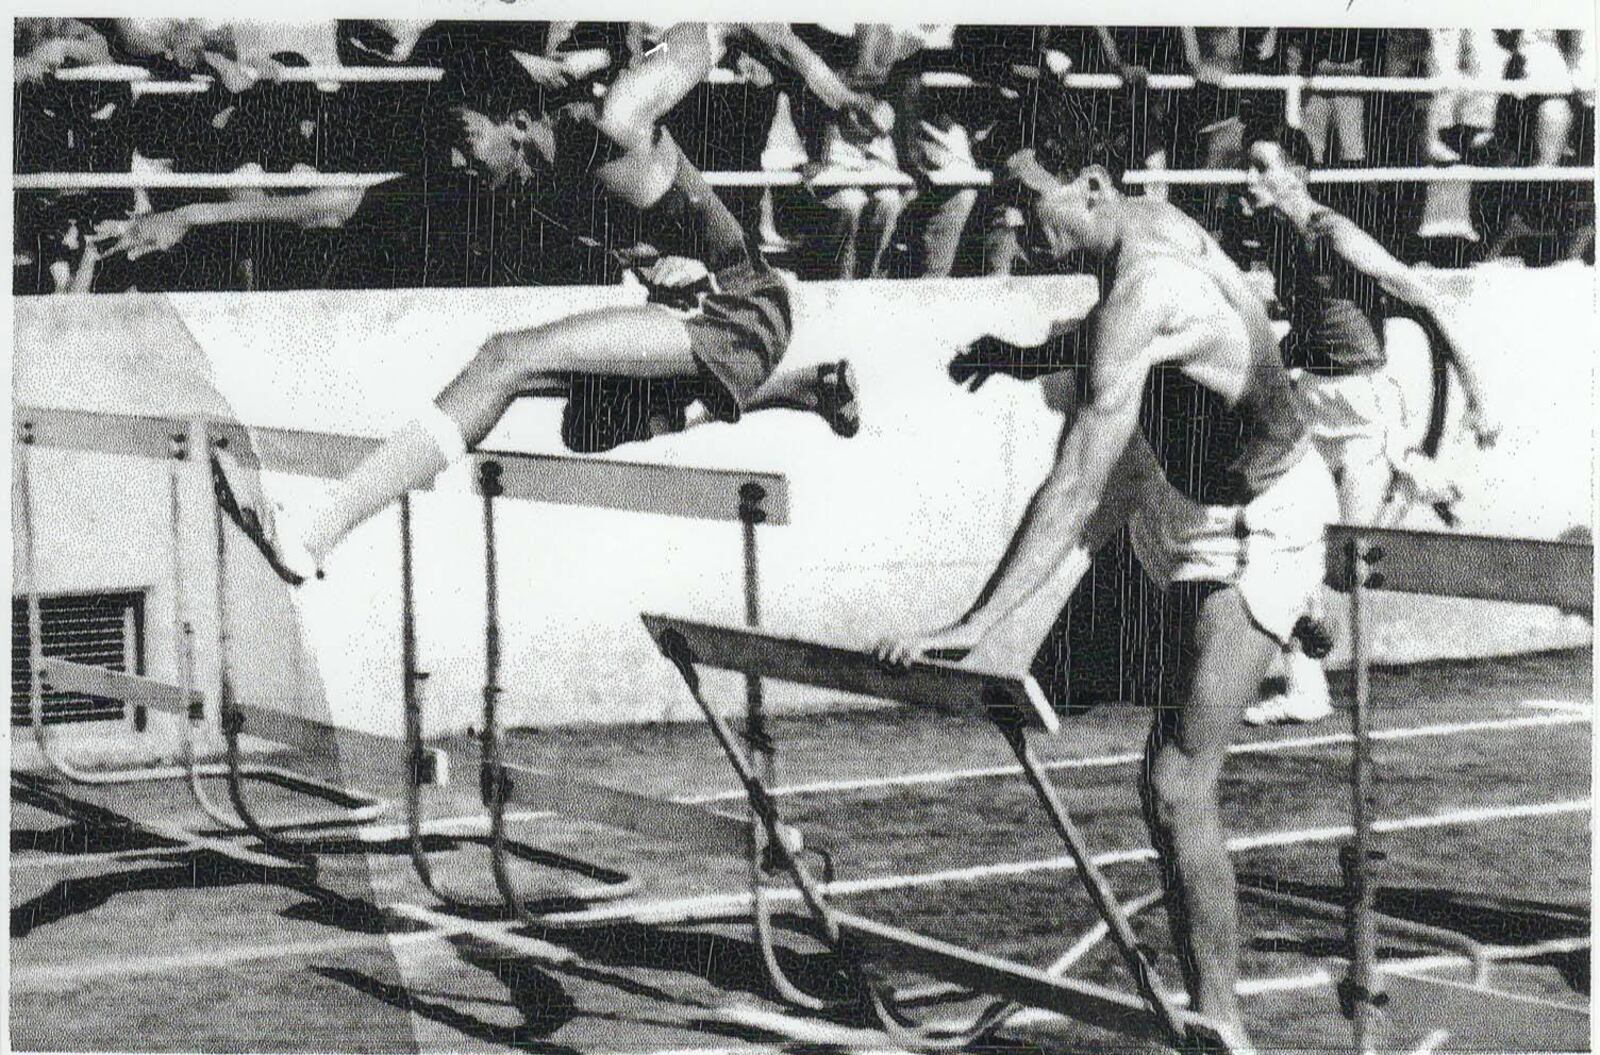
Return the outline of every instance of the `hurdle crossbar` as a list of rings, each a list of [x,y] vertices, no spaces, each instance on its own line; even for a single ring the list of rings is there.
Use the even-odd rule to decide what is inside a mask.
[[[1552,606],[1580,612],[1593,611],[1593,548],[1591,544],[1450,533],[1335,525],[1328,530],[1328,584],[1340,590],[1350,589],[1352,572],[1346,549],[1357,539],[1364,545],[1364,587],[1384,591]]]
[[[1158,1042],[1171,1040],[1161,1017],[1143,1001],[1132,995],[1089,982],[1062,976],[836,909],[834,915],[844,936],[875,957],[956,986],[1001,997],[1020,1005],[1051,1011],[1109,1031]],[[1200,1015],[1179,1008],[1177,1017],[1185,1028],[1208,1034],[1213,1027]]]
[[[715,626],[667,616],[646,614],[642,618],[652,638],[660,642],[671,632],[687,643],[697,663],[710,667],[901,702],[983,713],[998,707],[1014,707],[1031,727],[1054,733],[1060,732],[1060,720],[1032,677],[981,672],[944,663],[919,661],[902,670],[889,670],[866,652],[745,630]]]
[[[915,662],[905,670],[889,669],[869,653],[743,629],[713,626],[670,617],[644,614],[643,622],[665,657],[675,665],[731,765],[784,870],[788,872],[826,941],[859,971],[858,955],[868,947],[887,949],[898,962],[911,964],[939,979],[969,984],[991,1000],[983,1010],[953,1032],[911,1022],[898,993],[867,975],[866,994],[878,1020],[894,1042],[927,1047],[974,1042],[1004,1023],[1021,1004],[1095,1016],[1115,1029],[1132,1023],[1135,1035],[1154,1030],[1174,1043],[1201,1033],[1227,1050],[1213,1023],[1183,1011],[1162,986],[1147,952],[1139,945],[1128,918],[1027,739],[1028,729],[1060,729],[1052,709],[1030,677],[992,674],[939,663]],[[1097,990],[1080,990],[1056,971],[1033,969],[838,912],[797,855],[783,848],[783,823],[770,788],[718,710],[704,697],[700,666],[924,705],[963,706],[989,718],[1014,752],[1051,825],[1072,856],[1079,877],[1133,979],[1139,995],[1108,1004]]]
[[[322,750],[338,737],[341,759],[375,767],[395,765],[402,756],[398,740],[342,730],[333,725],[269,707],[245,703],[235,703],[240,723],[239,731],[276,744],[308,752]],[[48,688],[91,694],[191,720],[203,711],[205,696],[192,689],[186,702],[181,688],[159,680],[47,656],[40,665]],[[280,780],[284,771],[259,767],[246,771],[249,776],[268,776]],[[314,782],[326,794],[334,790],[332,785]],[[355,800],[364,805],[377,801],[362,797]],[[349,801],[352,797],[339,790],[340,801]]]
[[[1377,879],[1374,817],[1378,784],[1372,750],[1369,591],[1392,591],[1432,596],[1521,602],[1592,614],[1593,548],[1591,544],[1339,525],[1327,529],[1327,582],[1348,593],[1352,680],[1351,718],[1353,737],[1350,771],[1353,838],[1341,852],[1350,958],[1349,974],[1339,987],[1341,1001],[1352,1022],[1356,1051],[1368,1052],[1381,1023],[1379,1010],[1387,1000],[1384,975],[1377,961],[1377,934],[1380,924],[1417,934],[1416,926],[1388,916],[1376,908]],[[1498,996],[1487,987],[1489,966],[1496,960],[1473,938],[1461,933],[1444,944],[1466,947],[1477,968],[1473,984],[1483,1002],[1492,1005]]]
[[[746,485],[762,487],[765,524],[788,524],[789,504],[786,479],[782,474],[504,451],[476,451],[468,457],[477,466],[490,462],[499,464],[504,497],[554,504],[569,504],[711,520],[739,521]],[[187,439],[196,421],[184,418],[72,410],[20,405],[13,411],[20,435],[35,446],[158,459],[167,458],[175,436]],[[341,478],[381,442],[371,437],[316,431],[246,425],[208,418],[201,426],[232,458],[252,468],[326,478]]]
[[[548,773],[518,764],[501,762],[500,768],[505,780],[505,804],[549,811],[619,831],[626,831],[678,843],[708,853],[737,857],[745,856],[752,833],[752,822],[701,807],[639,794],[585,780],[568,773]]]

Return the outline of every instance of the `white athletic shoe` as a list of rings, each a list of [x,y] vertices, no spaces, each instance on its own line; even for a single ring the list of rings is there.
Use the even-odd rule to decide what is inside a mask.
[[[1254,727],[1285,724],[1312,724],[1324,720],[1333,714],[1330,698],[1326,694],[1297,693],[1272,696],[1247,709],[1243,719],[1246,724]]]

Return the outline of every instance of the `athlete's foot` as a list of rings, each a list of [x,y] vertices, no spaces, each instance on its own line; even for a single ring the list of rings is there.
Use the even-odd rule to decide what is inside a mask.
[[[1247,709],[1244,715],[1245,724],[1255,727],[1271,725],[1298,724],[1313,724],[1327,719],[1334,713],[1328,695],[1309,692],[1300,692],[1273,696]]]
[[[817,411],[837,435],[846,439],[856,435],[860,427],[860,420],[856,381],[853,369],[847,360],[841,360],[836,363],[817,366],[816,382],[818,403]]]
[[[320,564],[304,543],[306,534],[296,513],[279,506],[273,510],[273,515],[265,522],[257,510],[240,504],[219,460],[213,454],[211,461],[214,494],[219,507],[261,554],[276,575],[290,586],[299,586],[309,579],[324,577]]]

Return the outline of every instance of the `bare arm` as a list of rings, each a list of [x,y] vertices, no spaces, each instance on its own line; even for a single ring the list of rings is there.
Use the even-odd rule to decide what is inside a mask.
[[[1152,361],[1174,357],[1172,338],[1188,342],[1189,334],[1161,335],[1169,315],[1138,281],[1113,292],[1103,307],[1094,337],[1092,397],[1062,434],[1052,468],[1036,492],[1006,552],[975,605],[958,622],[934,633],[884,641],[877,647],[880,658],[901,664],[931,651],[972,649],[994,666],[984,642],[992,630],[1004,627],[1011,614],[1033,606],[1034,595],[1046,589],[1058,595],[1076,582],[1062,582],[1062,567],[1087,567],[1086,554],[1124,518],[1154,460],[1136,433],[1140,400]],[[1025,663],[1031,656],[1010,658]]]
[[[1117,470],[1126,463],[1137,429],[1140,399],[1150,366],[1149,351],[1158,338],[1161,318],[1156,311],[1138,310],[1138,303],[1150,304],[1135,288],[1114,292],[1103,309],[1094,337],[1090,398],[1063,435],[1052,467],[1032,499],[1007,552],[980,598],[962,621],[983,632],[1030,596],[1086,536],[1091,518],[1102,509]]]
[[[843,81],[835,71],[795,34],[788,23],[744,23],[742,27],[763,44],[773,57],[794,70],[811,90],[829,109],[840,110],[856,95]]]
[[[178,244],[193,226],[287,221],[303,227],[339,227],[355,213],[365,194],[361,188],[342,187],[315,189],[301,194],[259,197],[224,202],[191,204],[166,212],[139,215],[130,220],[101,225],[96,232],[96,240],[114,240],[102,255],[126,251],[132,260],[147,253],[165,251]]]
[[[1443,340],[1429,340],[1432,354],[1445,356],[1460,380],[1468,406],[1468,425],[1475,433],[1480,446],[1492,446],[1498,431],[1488,415],[1484,389],[1471,357],[1463,352],[1466,345],[1443,299],[1433,287],[1420,279],[1413,270],[1396,259],[1374,239],[1352,222],[1340,219],[1330,227],[1334,245],[1347,262],[1381,284],[1384,290],[1424,316],[1425,323]]]

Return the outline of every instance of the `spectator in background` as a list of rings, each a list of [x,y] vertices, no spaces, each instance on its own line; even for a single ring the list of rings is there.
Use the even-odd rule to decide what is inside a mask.
[[[907,31],[915,34],[919,49],[895,67],[890,93],[894,106],[902,167],[918,181],[913,204],[902,225],[902,237],[913,254],[909,273],[924,277],[950,277],[955,270],[964,234],[980,194],[975,186],[960,186],[940,181],[939,177],[960,179],[977,173],[970,125],[958,94],[966,88],[945,87],[926,89],[924,75],[938,71],[956,73],[965,62],[956,47],[955,25],[923,25]]]
[[[914,193],[896,184],[882,186],[819,188],[818,195],[829,216],[828,230],[818,242],[826,271],[833,278],[885,277],[885,257],[901,216]],[[848,62],[830,61],[853,91],[877,96],[884,93],[895,64],[917,52],[916,38],[887,25],[857,24],[823,24],[816,28],[839,39],[816,50],[825,58],[849,56]],[[809,171],[892,178],[902,170],[899,146],[904,137],[892,134],[889,104],[883,103],[880,132],[863,141],[837,119],[823,119]]]
[[[1285,72],[1311,76],[1364,76],[1373,74],[1382,64],[1382,34],[1380,30],[1319,28],[1280,30],[1277,38]],[[1301,128],[1310,142],[1316,164],[1359,168],[1367,164],[1366,99],[1361,93],[1309,91],[1302,98]]]
[[[14,83],[40,82],[49,74],[63,67],[101,64],[110,62],[109,47],[104,36],[85,21],[68,18],[19,18],[14,21]]]
[[[1583,93],[1574,78],[1573,58],[1583,64],[1582,48],[1573,48],[1574,41],[1553,30],[1503,31],[1502,40],[1512,55],[1505,74],[1509,80],[1531,82],[1526,93],[1506,98],[1501,105],[1498,160],[1505,165],[1551,167],[1564,165],[1574,150],[1572,135]],[[1520,182],[1483,188],[1481,210],[1488,237],[1481,259],[1492,260],[1509,254],[1513,246],[1526,263],[1542,266],[1572,254],[1568,242],[1582,246],[1582,239],[1571,238],[1587,221],[1585,203],[1592,209],[1592,195],[1576,182]]]

